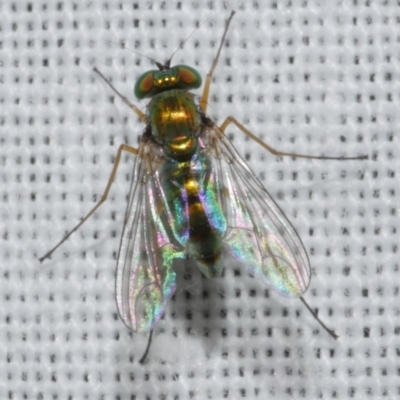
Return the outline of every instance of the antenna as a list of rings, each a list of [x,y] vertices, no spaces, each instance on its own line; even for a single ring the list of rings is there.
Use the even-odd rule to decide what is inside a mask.
[[[207,18],[207,19],[200,23],[188,36],[180,45],[172,54],[165,64],[166,67],[169,67],[171,63],[171,61],[173,57],[179,50],[183,49],[184,46],[191,36],[206,22],[211,18]]]
[[[134,50],[126,46],[124,45],[126,44],[121,44],[111,41],[107,41],[107,43],[111,43],[116,45],[133,53],[142,57],[146,58],[155,64],[160,70],[164,69],[164,67],[163,65],[152,58],[148,56]]]
[[[152,58],[148,56],[134,50],[128,47],[124,44],[120,44],[112,41],[107,41],[107,43],[112,43],[122,48],[130,51],[135,54],[148,59],[152,62],[158,67],[160,71],[170,68],[170,65],[173,57],[179,50],[183,48],[186,43],[195,32],[206,22],[211,18],[207,18],[207,19],[200,23],[186,38],[172,54],[168,60],[166,61],[164,65],[158,62]]]

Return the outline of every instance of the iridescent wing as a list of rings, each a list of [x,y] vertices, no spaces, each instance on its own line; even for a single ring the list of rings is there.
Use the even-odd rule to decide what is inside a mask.
[[[173,259],[183,257],[182,253],[177,251],[171,243],[165,228],[166,217],[164,203],[159,189],[157,172],[149,173],[149,155],[143,157],[138,155],[135,160],[131,185],[118,258],[116,284],[116,298],[119,312],[122,319],[129,328],[137,332],[149,332],[164,313],[168,301],[174,292],[175,288],[175,273],[172,268]]]
[[[223,205],[226,215],[228,228],[224,242],[229,253],[233,258],[245,265],[248,270],[263,280],[265,284],[271,287],[283,295],[291,297],[301,296],[307,289],[311,275],[308,257],[303,245],[297,233],[278,206],[223,133],[218,127],[214,126],[209,134],[216,136],[216,140],[211,142],[214,167],[224,189],[223,193],[225,198]]]

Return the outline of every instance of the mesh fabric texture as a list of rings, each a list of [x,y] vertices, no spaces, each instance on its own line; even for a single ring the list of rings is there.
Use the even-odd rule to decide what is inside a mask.
[[[0,160],[1,164],[0,315],[0,399],[301,399],[377,399],[399,397],[399,351],[398,190],[400,7],[397,1],[251,1],[152,1],[35,2],[0,1]],[[41,265],[38,260],[93,207],[103,194],[119,144],[136,145],[144,126],[92,70],[95,66],[128,98],[143,110],[147,101],[135,102],[132,89],[138,76],[153,66],[147,58],[121,48],[121,44],[163,63],[192,32],[183,49],[176,53],[172,62],[195,66],[204,78],[211,65],[230,10],[236,11],[211,87],[209,116],[220,124],[230,114],[273,147],[282,151],[316,155],[370,155],[368,161],[324,161],[275,157],[231,126],[226,133],[296,228],[309,255],[314,274],[305,300],[340,337],[335,342],[318,324],[299,301],[280,297],[242,270],[226,268],[222,277],[208,282],[190,263],[178,271],[178,290],[163,319],[156,326],[147,363],[139,365],[148,338],[130,332],[119,319],[114,298],[115,265],[132,164],[130,157],[124,157],[108,200],[90,220],[48,260]]]

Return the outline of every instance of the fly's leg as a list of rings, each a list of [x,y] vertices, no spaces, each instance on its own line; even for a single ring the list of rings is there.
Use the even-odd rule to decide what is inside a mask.
[[[109,192],[117,171],[121,158],[122,151],[125,151],[136,156],[138,153],[138,149],[132,147],[124,144],[122,144],[119,148],[107,185],[103,194],[100,200],[92,209],[81,221],[80,223],[75,226],[72,230],[68,232],[66,236],[59,242],[48,252],[42,257],[38,259],[41,262],[50,257],[55,250],[59,247],[76,231],[89,219],[102,204],[107,198]]]
[[[137,114],[142,121],[146,123],[147,121],[146,115],[135,105],[129,102],[127,98],[117,91],[117,90],[104,76],[96,67],[92,69],[95,72],[99,75],[112,90],[123,102]]]
[[[139,361],[140,364],[144,364],[145,361],[149,352],[151,343],[152,343],[153,330],[151,330],[148,338],[148,342],[144,353]]]
[[[206,77],[206,79],[204,87],[202,96],[199,105],[200,103],[200,108],[205,115],[207,110],[209,93],[212,77],[212,76],[217,65],[218,61],[222,48],[225,38],[227,32],[231,21],[235,13],[236,12],[232,11],[226,23],[225,29],[219,46],[217,54],[212,64],[211,68]]]
[[[59,247],[76,231],[86,222],[107,198],[110,189],[116,174],[121,157],[122,151],[126,151],[134,155],[138,155],[138,150],[130,146],[124,144],[119,147],[112,171],[110,176],[105,190],[100,201],[96,205],[82,220],[82,221],[71,230],[67,234],[60,242],[47,253],[42,257],[38,260],[41,262],[47,258],[49,258],[55,250]],[[121,100],[133,110],[143,122],[147,122],[146,116],[138,107],[131,103],[130,103],[128,99],[120,93],[117,90],[104,76],[96,67],[92,70],[97,73]]]
[[[219,128],[223,133],[228,126],[228,125],[232,123],[238,127],[241,131],[260,145],[273,154],[279,156],[289,156],[297,158],[315,159],[326,160],[360,160],[369,159],[368,155],[357,156],[351,157],[339,157],[317,156],[308,155],[286,152],[282,152],[277,150],[270,146],[260,139],[250,131],[246,128],[233,117],[229,115],[223,123]]]
[[[352,157],[337,157],[315,156],[294,153],[282,152],[275,149],[267,144],[256,136],[250,131],[246,128],[233,117],[229,116],[223,123],[219,128],[223,132],[225,131],[229,124],[233,123],[235,125],[245,134],[267,150],[273,154],[279,156],[287,156],[310,159],[333,160],[359,160],[368,159],[367,155]],[[305,306],[312,315],[328,334],[336,340],[338,336],[334,331],[330,329],[322,322],[317,313],[313,311],[301,295],[300,299]]]
[[[327,327],[319,318],[317,312],[314,312],[301,295],[300,299],[304,305],[305,305],[308,310],[313,316],[320,324],[330,336],[337,340],[339,336],[332,330]]]

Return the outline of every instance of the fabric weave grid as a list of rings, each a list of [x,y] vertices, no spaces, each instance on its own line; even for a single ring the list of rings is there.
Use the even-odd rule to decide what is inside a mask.
[[[396,1],[376,2],[263,1],[159,2],[152,1],[34,2],[0,1],[0,103],[1,221],[0,260],[0,399],[199,399],[396,398],[399,392],[398,374],[399,322],[398,220],[399,52],[399,6]],[[305,299],[340,337],[336,342],[325,333],[299,301],[282,298],[242,271],[227,267],[223,277],[207,282],[191,263],[178,265],[178,290],[163,320],[157,324],[148,363],[142,366],[137,363],[146,346],[146,337],[130,333],[118,317],[114,296],[114,273],[132,161],[125,156],[108,201],[51,259],[41,264],[37,260],[86,214],[103,193],[120,142],[135,146],[144,126],[92,71],[95,66],[129,99],[144,110],[146,101],[136,102],[132,93],[136,78],[152,66],[149,59],[119,47],[120,44],[163,63],[191,33],[183,49],[178,51],[172,61],[196,67],[204,78],[211,65],[226,20],[232,8],[236,11],[211,88],[209,116],[220,124],[230,114],[272,146],[280,150],[317,155],[370,155],[370,161],[321,161],[274,157],[233,127],[227,129],[232,141],[296,228],[308,251],[314,275]]]

